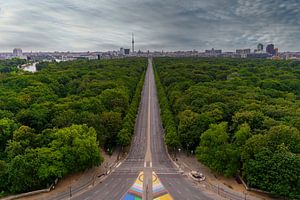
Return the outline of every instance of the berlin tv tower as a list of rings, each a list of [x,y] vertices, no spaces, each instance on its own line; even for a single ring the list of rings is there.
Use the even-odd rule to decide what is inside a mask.
[[[134,53],[134,34],[132,32],[132,53]]]

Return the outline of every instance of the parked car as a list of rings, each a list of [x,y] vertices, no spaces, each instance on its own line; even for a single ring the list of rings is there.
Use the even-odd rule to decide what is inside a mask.
[[[190,174],[190,176],[194,179],[198,181],[204,181],[205,180],[205,176],[201,173],[196,171],[191,171]]]

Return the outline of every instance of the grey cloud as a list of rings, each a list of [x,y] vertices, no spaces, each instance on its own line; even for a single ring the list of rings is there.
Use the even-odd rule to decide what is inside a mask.
[[[15,47],[21,47],[26,50],[69,50],[73,51],[88,50],[109,50],[121,47],[130,47],[131,33],[134,32],[136,37],[136,48],[144,50],[189,50],[193,49],[202,50],[214,47],[232,51],[236,48],[254,48],[258,42],[273,43],[283,50],[298,51],[300,44],[299,38],[300,30],[300,1],[296,0],[212,0],[208,1],[200,0],[108,0],[9,0],[1,3],[0,16],[0,51],[10,51]]]

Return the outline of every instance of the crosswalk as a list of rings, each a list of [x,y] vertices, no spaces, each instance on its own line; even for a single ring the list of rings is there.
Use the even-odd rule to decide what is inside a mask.
[[[144,177],[144,171],[140,172],[137,178],[133,184],[123,197],[122,196],[121,200],[142,200],[143,192],[148,190],[148,188],[145,189],[143,185]],[[159,179],[157,174],[154,172],[152,172],[152,190],[153,200],[173,200],[172,196],[171,196],[167,190],[163,185]]]

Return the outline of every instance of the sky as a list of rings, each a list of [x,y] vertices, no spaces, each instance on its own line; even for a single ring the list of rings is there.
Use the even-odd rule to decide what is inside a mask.
[[[17,46],[25,51],[99,51],[116,50],[121,47],[130,48],[131,44],[131,33],[135,34],[135,49],[164,51],[187,50],[223,49],[225,51],[234,51],[239,48],[256,48],[258,43],[268,44],[273,43],[282,51],[300,51],[300,0],[0,0],[0,51],[10,51]]]

